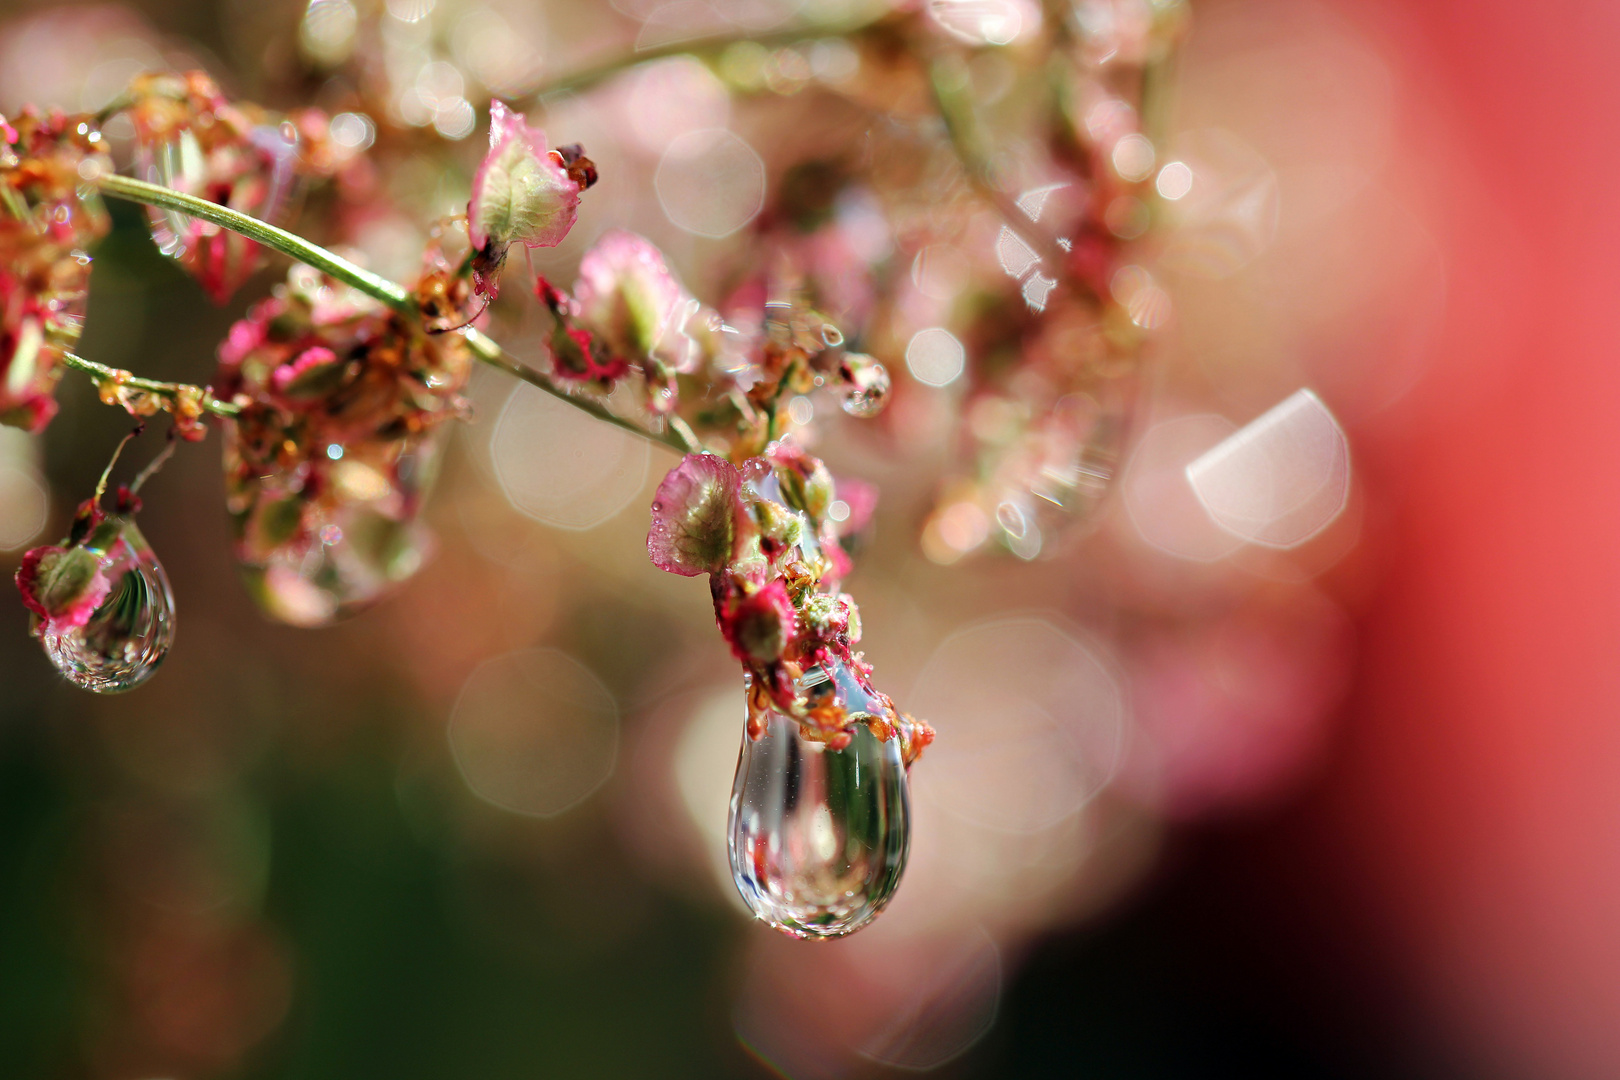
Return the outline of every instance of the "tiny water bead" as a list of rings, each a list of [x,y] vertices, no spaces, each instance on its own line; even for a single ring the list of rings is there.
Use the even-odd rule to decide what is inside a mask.
[[[851,933],[872,922],[894,895],[906,866],[910,827],[908,782],[900,738],[880,739],[862,722],[853,724],[849,745],[839,750],[803,737],[797,721],[772,711],[762,737],[753,740],[745,734],[730,803],[728,846],[733,877],[743,899],[755,915],[787,934],[801,938],[833,938]],[[846,673],[840,671],[839,685],[860,693]]]
[[[881,413],[888,403],[891,386],[891,380],[884,366],[871,358],[855,354],[847,354],[841,367],[840,375],[842,383],[840,405],[848,415],[863,419],[871,418]]]
[[[40,636],[48,657],[65,677],[81,688],[99,693],[117,693],[138,687],[153,674],[173,642],[175,627],[174,601],[165,571],[133,520],[109,516],[84,543],[83,548],[98,557],[100,573],[111,583],[105,597],[82,626],[41,626]]]

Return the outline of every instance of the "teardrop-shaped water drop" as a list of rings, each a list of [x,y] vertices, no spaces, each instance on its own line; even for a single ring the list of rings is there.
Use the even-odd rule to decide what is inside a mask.
[[[135,688],[152,675],[172,644],[175,625],[174,603],[170,585],[161,564],[132,520],[111,516],[84,545],[100,557],[100,568],[111,584],[106,596],[84,625],[43,632],[42,640],[46,653],[58,670],[79,687],[99,693],[116,693]]]
[[[851,743],[840,751],[803,738],[796,721],[773,712],[762,737],[754,741],[745,735],[731,798],[728,841],[733,877],[745,902],[756,915],[792,937],[827,938],[853,933],[873,920],[893,896],[905,869],[909,844],[909,792],[899,739],[880,740],[863,724],[855,725]]]

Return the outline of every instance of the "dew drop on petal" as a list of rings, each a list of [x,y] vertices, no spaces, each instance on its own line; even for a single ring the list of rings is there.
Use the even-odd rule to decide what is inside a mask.
[[[99,552],[102,571],[112,582],[106,598],[84,626],[44,632],[42,638],[46,654],[61,673],[78,687],[98,693],[117,693],[137,687],[153,674],[172,644],[175,625],[174,599],[164,570],[133,521],[112,518],[120,525],[116,539]]]
[[[856,724],[850,744],[840,751],[803,738],[796,721],[772,711],[763,736],[755,741],[745,734],[730,803],[728,843],[733,878],[746,904],[757,916],[792,937],[829,938],[849,934],[872,922],[895,893],[908,857],[910,820],[908,783],[898,739],[880,740],[863,724]],[[835,677],[854,694],[862,693],[841,667]]]
[[[888,403],[891,386],[891,380],[885,367],[874,361],[850,367],[850,379],[844,385],[840,405],[847,414],[859,418],[870,418],[881,413]]]

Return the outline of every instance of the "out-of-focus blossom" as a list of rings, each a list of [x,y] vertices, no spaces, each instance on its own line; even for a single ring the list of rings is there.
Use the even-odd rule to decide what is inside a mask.
[[[136,131],[139,169],[152,181],[274,223],[288,212],[299,180],[331,178],[354,161],[358,149],[332,137],[326,114],[311,108],[284,117],[247,103],[231,103],[204,72],[156,73],[138,76],[125,95],[125,110]],[[176,212],[150,208],[149,214],[157,246],[191,272],[214,302],[224,304],[263,263],[261,246],[234,232]]]
[[[107,232],[110,223],[98,199],[79,194],[86,181],[112,168],[104,141],[90,118],[53,112],[45,116],[28,107],[12,123],[0,116],[0,423],[36,431],[42,430],[57,410],[53,396],[63,353],[75,346],[82,329],[91,258],[84,250]]]
[[[287,283],[234,327],[220,350],[222,391],[244,405],[241,415],[228,422],[225,454],[227,501],[236,529],[237,553],[256,597],[273,617],[298,625],[319,625],[371,601],[419,567],[427,538],[416,519],[436,471],[444,421],[465,412],[461,395],[472,359],[460,335],[430,335],[364,295],[296,266]]]
[[[614,356],[628,359],[649,357],[678,374],[692,371],[699,359],[697,344],[687,332],[687,324],[701,307],[666,265],[662,253],[642,236],[614,229],[603,236],[582,258],[574,293],[582,325],[600,338]]]

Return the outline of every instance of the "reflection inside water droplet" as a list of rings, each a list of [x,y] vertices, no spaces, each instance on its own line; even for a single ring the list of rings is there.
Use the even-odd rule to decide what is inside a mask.
[[[175,620],[173,598],[164,570],[133,521],[111,517],[85,546],[101,556],[100,570],[111,581],[111,590],[84,626],[44,632],[42,639],[47,656],[62,674],[81,688],[100,693],[114,693],[132,689],[151,676],[173,642]],[[98,537],[106,537],[101,548],[95,547]]]
[[[746,904],[760,918],[791,936],[811,938],[841,937],[871,922],[893,896],[904,870],[909,846],[909,795],[899,739],[880,740],[863,724],[855,725],[850,746],[838,751],[803,738],[795,721],[773,712],[762,737],[754,741],[745,735],[731,798],[728,843],[733,877]],[[838,672],[840,689],[861,693],[845,672]]]

